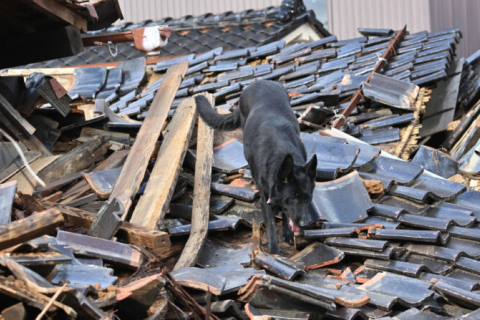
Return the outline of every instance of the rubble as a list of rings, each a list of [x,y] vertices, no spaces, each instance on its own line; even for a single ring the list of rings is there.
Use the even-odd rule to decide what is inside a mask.
[[[478,180],[480,89],[479,53],[465,59],[455,56],[455,48],[462,36],[459,29],[409,34],[407,30],[359,29],[363,37],[339,41],[333,35],[309,42],[290,43],[274,37],[261,45],[227,49],[219,47],[153,61],[137,56],[112,66],[78,67],[65,71],[42,69],[43,73],[15,69],[3,70],[0,79],[0,106],[2,137],[0,147],[0,296],[4,297],[0,312],[3,319],[29,319],[41,315],[54,319],[204,319],[268,319],[413,319],[478,319],[480,279],[480,218]],[[288,91],[308,156],[318,156],[316,188],[308,212],[309,224],[294,234],[294,244],[281,243],[281,255],[267,254],[259,196],[243,153],[243,143],[238,132],[215,132],[196,116],[195,94],[204,94],[218,112],[227,113],[237,107],[241,91],[259,78],[281,82]],[[453,130],[450,124],[454,119],[462,120]]]

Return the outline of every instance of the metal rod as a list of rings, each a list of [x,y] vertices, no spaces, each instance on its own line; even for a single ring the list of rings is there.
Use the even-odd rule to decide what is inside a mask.
[[[378,62],[364,83],[368,83],[373,75],[381,70],[387,64],[387,60],[391,58],[395,54],[395,50],[398,46],[404,35],[405,35],[407,26],[405,24],[405,27],[397,33],[397,35],[391,40],[390,44],[384,54],[380,58],[379,56]],[[345,123],[347,118],[355,108],[359,102],[362,97],[362,90],[361,85],[351,99],[349,104],[345,110],[339,115],[335,119],[332,126],[336,129],[341,128]]]

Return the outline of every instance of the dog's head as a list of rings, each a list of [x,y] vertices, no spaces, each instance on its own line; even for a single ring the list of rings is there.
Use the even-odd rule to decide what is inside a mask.
[[[292,156],[289,153],[283,160],[279,170],[276,182],[270,191],[270,196],[269,200],[271,205],[280,206],[285,210],[295,227],[303,227],[308,224],[307,213],[307,209],[312,200],[312,196],[315,185],[317,162],[317,158],[314,154],[312,158],[306,165],[299,165],[295,164]]]

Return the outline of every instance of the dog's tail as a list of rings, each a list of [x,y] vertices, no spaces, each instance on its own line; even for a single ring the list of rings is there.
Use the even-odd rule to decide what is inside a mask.
[[[205,96],[199,95],[195,97],[197,109],[201,118],[205,121],[207,125],[217,130],[224,131],[231,131],[241,127],[241,115],[240,110],[235,108],[232,113],[226,114],[220,114],[215,111]]]

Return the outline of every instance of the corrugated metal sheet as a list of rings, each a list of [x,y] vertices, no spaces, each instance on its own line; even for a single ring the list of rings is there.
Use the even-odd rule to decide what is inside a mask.
[[[458,47],[458,56],[468,56],[480,48],[480,36],[478,24],[478,16],[480,16],[480,1],[472,0],[327,0],[328,20],[329,31],[340,39],[346,39],[360,36],[356,28],[363,27],[401,29],[406,23],[408,31],[415,32],[424,30],[435,31],[459,26],[463,32],[464,38]]]
[[[238,12],[250,9],[260,9],[272,6],[279,6],[282,0],[118,0],[124,14],[125,19],[116,23],[118,24],[126,22],[138,22],[150,19],[153,20],[159,20],[167,17],[178,18],[188,15],[200,15],[206,13],[212,13],[216,14],[228,11]]]

